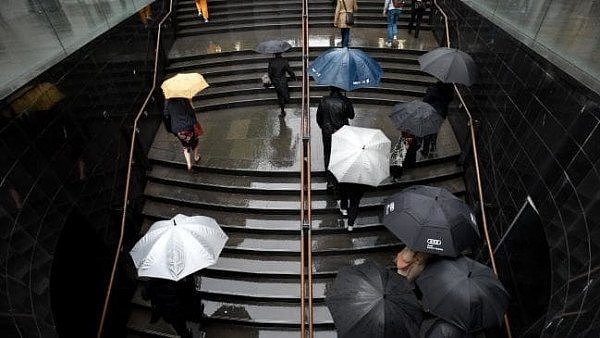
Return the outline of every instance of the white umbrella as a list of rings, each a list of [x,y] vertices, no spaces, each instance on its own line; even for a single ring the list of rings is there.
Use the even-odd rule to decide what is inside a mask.
[[[391,142],[381,130],[377,129],[348,126],[344,126],[332,135],[332,143],[330,161],[328,169],[336,177],[339,182],[354,183],[376,186],[382,181],[389,176],[389,162]]]
[[[136,244],[130,252],[132,258],[140,276],[167,279],[177,281],[205,267],[215,264],[228,238],[213,218],[202,216],[187,216],[179,214],[170,220],[158,221],[152,225],[148,231]]]

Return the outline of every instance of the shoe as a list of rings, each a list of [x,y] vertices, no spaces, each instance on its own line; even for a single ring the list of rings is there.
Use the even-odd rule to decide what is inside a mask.
[[[392,42],[388,41],[387,43],[386,41],[386,46],[389,47],[393,46],[392,45]]]
[[[347,230],[350,232],[354,231],[353,230],[353,226],[352,225],[348,225]]]
[[[204,19],[204,22],[207,23],[210,21],[208,19]]]
[[[203,17],[202,12],[198,12],[198,17],[202,18]]]
[[[342,215],[342,216],[346,216],[348,215],[348,211],[347,210],[342,208],[341,206],[341,202],[339,199],[337,202],[338,208],[340,211]]]
[[[398,40],[397,36],[395,35],[394,34],[393,39],[394,41]]]

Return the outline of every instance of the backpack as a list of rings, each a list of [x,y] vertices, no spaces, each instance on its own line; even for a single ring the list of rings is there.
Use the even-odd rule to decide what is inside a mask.
[[[392,0],[393,4],[394,7],[399,9],[400,7],[401,9],[404,5],[404,0]]]

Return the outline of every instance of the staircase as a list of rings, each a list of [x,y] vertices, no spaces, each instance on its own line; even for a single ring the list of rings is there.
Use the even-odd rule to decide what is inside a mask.
[[[200,142],[201,161],[193,173],[187,172],[178,142],[161,127],[149,155],[152,166],[145,191],[144,231],[155,221],[172,217],[177,214],[204,215],[215,218],[230,237],[217,264],[202,270],[201,292],[205,307],[207,337],[231,338],[252,337],[300,337],[300,240],[299,199],[300,193],[299,156],[300,142],[299,127],[300,77],[290,83],[291,101],[285,118],[276,117],[279,111],[274,90],[265,90],[260,83],[260,75],[266,71],[268,56],[244,50],[170,58],[168,73],[201,72],[211,85],[194,99],[194,105],[206,132]],[[326,193],[320,132],[313,115],[319,100],[328,90],[311,82],[311,93],[313,170],[312,174],[314,305],[315,338],[336,337],[335,326],[323,299],[340,266],[360,263],[368,258],[389,267],[401,244],[381,223],[384,198],[414,183],[442,186],[462,197],[465,192],[461,167],[456,165],[460,150],[448,123],[444,123],[438,139],[438,154],[432,158],[418,158],[417,167],[407,170],[398,183],[389,180],[366,194],[361,203],[359,215],[353,233],[344,229],[334,198]],[[351,124],[382,129],[394,141],[398,134],[386,116],[393,104],[420,98],[434,79],[419,71],[417,60],[422,51],[364,48],[384,69],[384,77],[379,88],[363,89],[347,93],[354,104],[357,116]],[[237,4],[234,9],[226,11],[226,1],[209,1],[210,21],[207,25],[196,18],[193,1],[180,1],[178,10],[179,36],[212,29],[230,31],[250,24],[255,30],[272,25],[299,25],[300,2],[265,0]],[[150,305],[141,298],[138,290],[132,300],[132,310],[128,325],[130,337],[175,337],[173,329],[162,321],[150,325]],[[359,23],[385,25],[381,12],[382,1],[359,1]],[[330,0],[312,1],[311,22],[330,24]],[[301,75],[300,49],[294,48],[285,54],[296,74]],[[314,58],[327,48],[311,48],[310,59]],[[248,23],[235,18],[248,18]]]

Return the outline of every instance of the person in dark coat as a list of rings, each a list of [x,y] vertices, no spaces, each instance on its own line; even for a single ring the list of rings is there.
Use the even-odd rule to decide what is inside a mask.
[[[426,9],[426,0],[411,0],[411,15],[408,26],[408,33],[410,34],[414,26],[415,29],[415,38],[418,38],[420,27],[422,20],[423,15]]]
[[[316,115],[316,120],[322,132],[324,162],[327,178],[327,190],[332,191],[335,186],[335,179],[331,173],[327,170],[329,164],[331,149],[331,144],[332,134],[344,126],[349,124],[349,120],[355,117],[353,106],[350,100],[342,94],[340,89],[336,87],[330,86],[330,92],[329,96],[324,96],[321,100],[318,107]]]
[[[447,115],[449,105],[454,97],[454,86],[450,83],[444,83],[439,81],[427,88],[425,96],[422,101],[428,103],[434,107],[435,111],[445,119]],[[436,151],[437,133],[423,137],[420,141],[422,145],[421,153],[425,156],[429,156],[430,153]]]
[[[282,116],[285,115],[285,104],[290,102],[290,98],[287,75],[288,73],[293,81],[296,77],[287,60],[281,56],[281,53],[275,53],[273,59],[269,60],[268,73],[269,78],[276,91]]]
[[[166,129],[175,135],[181,143],[183,148],[183,152],[186,162],[188,170],[192,170],[191,152],[193,152],[195,162],[199,161],[200,157],[198,150],[198,136],[194,129],[194,127],[197,121],[193,108],[189,99],[185,98],[172,98],[165,101],[164,118]]]
[[[167,323],[171,324],[177,333],[183,338],[192,338],[192,334],[191,330],[187,328],[187,320],[191,318],[194,304],[193,300],[195,291],[194,281],[192,276],[188,276],[177,282],[170,280],[155,278],[151,278],[144,283],[142,297],[147,300],[149,299],[152,307],[152,316],[151,323],[155,322],[162,317]]]
[[[338,183],[339,202],[339,209],[343,216],[348,216],[347,225],[347,231],[353,231],[353,227],[358,214],[360,202],[364,194],[369,188],[368,186],[362,184],[350,183]]]

